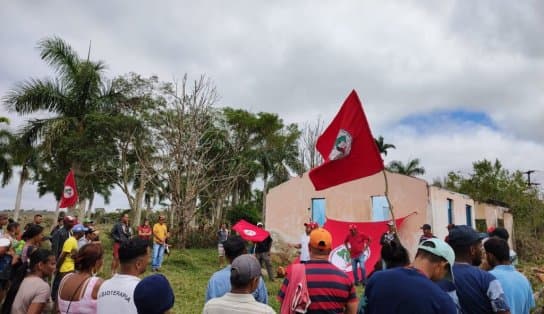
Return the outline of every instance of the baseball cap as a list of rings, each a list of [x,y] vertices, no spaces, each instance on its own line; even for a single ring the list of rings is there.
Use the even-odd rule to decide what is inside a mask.
[[[258,226],[264,226],[262,222],[258,222],[257,225]]]
[[[317,249],[331,249],[332,243],[332,237],[330,233],[326,229],[320,228],[315,228],[310,234],[310,246]]]
[[[91,223],[91,224],[95,222],[93,220],[89,218],[85,218],[83,221],[83,223]]]
[[[306,222],[305,221],[304,226],[310,226],[311,230],[312,229],[318,228],[318,224],[315,222]]]
[[[355,224],[349,224],[349,230],[357,230],[357,225]]]
[[[432,229],[430,225],[431,224],[424,224],[419,228],[423,230],[428,230]]]
[[[236,282],[243,282],[247,283],[253,278],[257,277],[261,275],[261,268],[259,263],[257,259],[253,256],[249,254],[244,254],[239,256],[234,259],[231,265],[231,278],[236,278]]]
[[[175,297],[172,288],[166,277],[161,274],[155,274],[142,279],[136,286],[133,295],[135,305],[139,314],[163,314],[174,306]]]
[[[5,238],[0,238],[0,247],[9,247],[11,245],[11,241],[9,239]]]
[[[67,223],[67,222],[70,223],[75,223],[76,219],[74,216],[66,215],[68,216],[64,216],[64,222]]]
[[[88,231],[88,228],[85,227],[81,224],[76,224],[72,229],[72,231],[77,233],[78,232],[84,232]]]
[[[448,237],[448,243],[453,247],[458,247],[469,246],[487,237],[488,235],[484,233],[479,233],[469,226],[465,225],[457,225],[450,229]]]
[[[443,240],[437,238],[434,238],[423,241],[417,248],[425,251],[437,256],[444,258],[448,263],[448,272],[444,278],[453,282],[453,277],[452,266],[455,261],[455,254],[451,246]]]

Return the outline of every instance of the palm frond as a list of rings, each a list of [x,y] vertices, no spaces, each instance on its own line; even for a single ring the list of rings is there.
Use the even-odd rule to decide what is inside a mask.
[[[50,64],[56,71],[60,75],[64,78],[72,78],[76,76],[80,64],[79,57],[72,47],[59,37],[53,37],[51,38],[45,38],[38,43],[38,47],[41,51],[40,55],[42,59]]]
[[[61,86],[58,81],[31,79],[19,84],[16,88],[9,91],[3,100],[9,110],[15,111],[21,114],[27,114],[35,112],[39,110],[46,110],[61,114],[65,109],[66,103],[68,99],[64,95],[62,86]]]

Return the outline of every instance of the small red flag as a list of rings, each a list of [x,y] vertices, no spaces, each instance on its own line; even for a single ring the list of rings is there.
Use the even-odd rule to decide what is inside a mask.
[[[65,180],[64,186],[63,193],[59,206],[59,208],[64,208],[73,207],[77,202],[78,198],[78,194],[75,179],[74,174],[72,170],[70,170]]]
[[[317,141],[316,147],[322,156],[324,161],[321,165],[311,170],[309,174],[311,180],[316,190],[322,190],[343,183],[372,175],[384,169],[383,161],[374,140],[360,101],[357,94],[354,89],[347,98],[331,123]]]
[[[254,242],[261,242],[266,239],[270,235],[267,231],[252,224],[242,219],[235,224],[232,229],[238,232],[241,237],[246,240]]]

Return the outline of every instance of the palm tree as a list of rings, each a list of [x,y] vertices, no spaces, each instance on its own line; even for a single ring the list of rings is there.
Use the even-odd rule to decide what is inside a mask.
[[[2,178],[0,182],[3,188],[9,181],[12,175],[12,165],[11,161],[9,144],[14,136],[7,129],[1,128],[0,131],[0,177]],[[0,117],[0,125],[3,124],[9,125],[9,119],[5,117]]]
[[[33,114],[38,111],[46,111],[53,114],[53,117],[38,119],[30,119],[22,132],[23,140],[33,143],[38,143],[43,147],[47,157],[51,164],[60,164],[58,158],[65,160],[61,164],[67,164],[73,168],[77,176],[84,176],[87,181],[83,185],[81,194],[83,198],[90,196],[90,190],[85,188],[93,180],[100,180],[100,174],[94,173],[92,165],[97,163],[99,158],[106,158],[106,153],[111,151],[110,147],[100,146],[105,136],[99,132],[112,133],[112,129],[103,125],[113,120],[118,112],[115,101],[118,95],[108,86],[104,82],[103,74],[105,69],[105,64],[101,61],[96,62],[85,59],[80,59],[77,53],[64,41],[57,37],[42,39],[38,44],[41,58],[51,66],[56,72],[56,78],[38,79],[30,79],[20,84],[10,91],[3,99],[6,106],[11,110],[23,115]],[[97,193],[107,193],[107,184],[94,184],[104,188]],[[66,173],[69,169],[58,169],[54,168],[53,171]]]
[[[395,145],[387,143],[384,142],[384,140],[383,136],[379,136],[379,137],[374,139],[380,153],[385,155],[386,157],[387,155],[387,150],[390,149],[396,149]]]
[[[425,171],[424,167],[420,166],[420,160],[421,159],[418,158],[410,160],[405,164],[404,164],[400,161],[392,161],[387,168],[388,168],[389,171],[405,175],[412,176],[424,175]]]

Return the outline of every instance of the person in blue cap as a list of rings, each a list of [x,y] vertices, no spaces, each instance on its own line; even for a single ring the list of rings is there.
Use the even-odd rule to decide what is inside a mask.
[[[173,306],[175,301],[175,297],[171,286],[167,278],[161,274],[154,274],[143,279],[138,283],[134,291],[134,302],[137,308],[138,314],[162,314],[169,313],[169,311]]]

